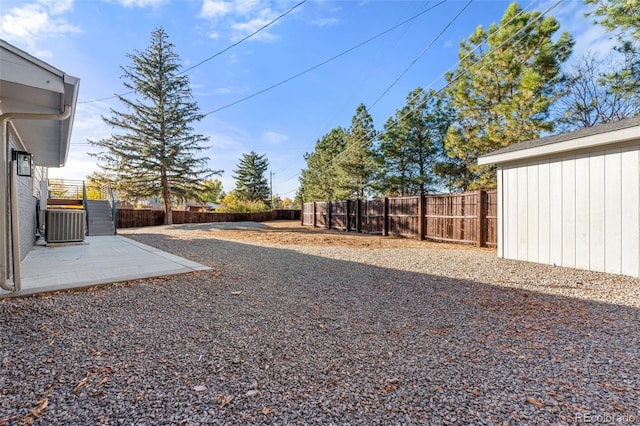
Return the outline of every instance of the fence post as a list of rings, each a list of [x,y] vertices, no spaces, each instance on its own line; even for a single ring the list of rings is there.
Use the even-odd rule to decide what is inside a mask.
[[[418,205],[418,240],[425,240],[425,224],[424,220],[425,212],[425,196],[426,195],[422,194],[419,196]]]
[[[316,203],[314,200],[313,204],[313,208],[312,210],[313,214],[313,218],[312,222],[314,229],[317,225],[316,212]]]
[[[356,231],[357,233],[361,233],[361,199],[358,198],[356,201]]]
[[[486,202],[485,199],[486,194],[484,190],[477,191],[478,197],[478,202],[477,209],[478,207],[477,218],[477,239],[478,237],[477,246],[480,247],[486,247],[486,228],[484,225],[486,220],[485,209]]]
[[[349,232],[350,230],[350,216],[349,214],[350,210],[349,208],[350,204],[350,200],[346,200],[346,211],[345,224],[346,232]]]
[[[389,234],[389,200],[386,196],[384,199],[383,218],[383,236],[388,236]]]
[[[327,204],[327,229],[331,229],[331,215],[332,205],[331,201],[328,201]]]

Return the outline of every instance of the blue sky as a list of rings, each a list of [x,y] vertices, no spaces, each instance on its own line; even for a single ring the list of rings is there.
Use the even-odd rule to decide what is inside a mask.
[[[477,26],[499,22],[509,2],[475,0],[455,19],[468,1],[357,1],[309,0],[267,29],[188,72],[194,96],[203,114],[223,108],[196,124],[196,131],[210,137],[209,167],[225,171],[220,177],[225,191],[234,189],[233,171],[242,155],[251,151],[267,155],[273,174],[274,195],[294,198],[300,170],[305,167],[303,153],[313,151],[316,140],[336,126],[348,127],[358,104],[365,103],[380,131],[386,119],[403,106],[408,92],[417,87],[440,89],[444,83],[443,73],[456,68],[459,42],[469,36]],[[85,141],[106,137],[112,132],[99,118],[111,109],[123,109],[112,94],[124,92],[120,66],[130,64],[125,55],[146,49],[152,31],[160,26],[164,27],[185,68],[195,65],[232,45],[295,6],[301,0],[191,0],[40,0],[22,1],[2,0],[0,12],[0,37],[35,56],[81,79],[80,94],[67,167],[50,170],[51,178],[82,179],[98,168],[86,152],[94,149]],[[561,22],[561,31],[569,31],[576,38],[575,56],[590,50],[608,54],[614,43],[583,14],[589,10],[580,0],[565,0],[548,12]],[[334,60],[275,88],[232,106],[224,107],[311,68],[430,8],[417,18]],[[545,11],[557,1],[520,1],[522,8]],[[401,76],[378,102],[373,103]]]

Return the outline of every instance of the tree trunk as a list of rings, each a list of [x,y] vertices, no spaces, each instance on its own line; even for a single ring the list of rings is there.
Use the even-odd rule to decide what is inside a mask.
[[[162,195],[164,206],[164,225],[169,225],[173,223],[172,217],[171,198],[171,194],[168,179],[166,175],[166,171],[163,167],[161,175]]]

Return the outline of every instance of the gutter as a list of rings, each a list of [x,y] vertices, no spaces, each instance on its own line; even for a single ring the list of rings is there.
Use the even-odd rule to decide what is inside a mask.
[[[10,121],[15,119],[34,120],[49,120],[62,121],[71,117],[72,107],[65,104],[63,113],[57,114],[27,113],[17,112],[0,114],[0,288],[9,291],[16,292],[21,290],[20,267],[20,247],[17,191],[17,174],[13,160],[11,160],[11,166],[10,182],[11,186],[10,197],[11,241],[11,249],[13,265],[13,285],[8,282],[9,275],[6,263],[8,252],[7,230],[8,226],[7,215],[7,175],[8,165],[7,160],[9,148],[7,126]]]

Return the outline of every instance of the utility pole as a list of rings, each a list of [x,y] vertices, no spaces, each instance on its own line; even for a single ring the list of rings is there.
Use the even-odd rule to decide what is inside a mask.
[[[270,172],[270,189],[271,207],[272,212],[274,209],[273,187],[273,176],[275,173],[271,171]]]

